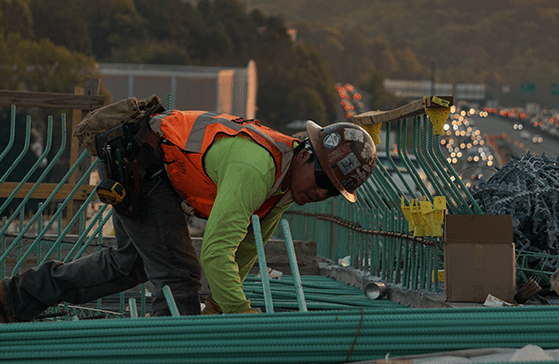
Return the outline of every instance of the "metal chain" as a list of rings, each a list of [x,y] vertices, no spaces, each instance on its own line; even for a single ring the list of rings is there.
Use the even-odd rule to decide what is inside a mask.
[[[399,238],[430,246],[436,246],[439,244],[439,240],[428,239],[403,233],[387,231],[366,229],[361,227],[360,224],[345,220],[340,217],[328,214],[313,213],[298,211],[286,211],[285,214],[291,214],[315,217],[320,220],[330,221],[347,228],[364,234]]]

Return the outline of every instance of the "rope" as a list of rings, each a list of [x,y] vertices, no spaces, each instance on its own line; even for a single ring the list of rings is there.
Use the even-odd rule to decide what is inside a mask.
[[[364,309],[362,307],[361,310],[361,315],[360,320],[356,333],[354,340],[348,354],[348,356],[345,362],[346,363],[348,363],[354,348],[363,322],[364,313]]]

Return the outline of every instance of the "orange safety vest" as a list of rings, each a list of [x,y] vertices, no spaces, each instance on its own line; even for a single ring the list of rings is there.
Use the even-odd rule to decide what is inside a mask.
[[[262,125],[257,121],[244,119],[231,115],[214,113],[203,111],[190,111],[168,110],[151,118],[150,123],[152,129],[162,136],[161,147],[164,153],[166,170],[174,187],[194,210],[196,215],[203,218],[208,218],[216,198],[217,192],[217,186],[209,177],[203,169],[203,157],[218,135],[235,136],[242,133],[248,136],[254,141],[269,151],[274,160],[276,168],[275,182],[265,201],[255,213],[262,219],[282,198],[284,194],[276,194],[279,190],[281,183],[289,168],[293,153],[293,143],[298,139],[287,136]]]

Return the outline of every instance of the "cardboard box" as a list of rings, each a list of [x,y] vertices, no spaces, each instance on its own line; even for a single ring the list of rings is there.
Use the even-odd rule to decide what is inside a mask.
[[[455,302],[484,302],[489,294],[508,302],[514,302],[514,298],[516,286],[516,272],[515,249],[513,235],[512,215],[446,215],[444,227],[444,260],[445,282],[445,300]]]

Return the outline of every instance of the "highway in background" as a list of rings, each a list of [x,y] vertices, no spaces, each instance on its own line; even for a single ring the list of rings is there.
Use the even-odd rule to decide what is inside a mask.
[[[534,155],[538,155],[544,153],[549,157],[555,157],[559,156],[559,139],[555,137],[551,136],[529,127],[524,122],[522,130],[515,129],[514,125],[521,124],[517,121],[512,119],[507,119],[495,116],[481,117],[478,115],[473,115],[469,117],[475,124],[482,134],[486,134],[492,136],[506,134],[508,143],[514,152],[519,156],[524,154],[529,151]],[[531,139],[535,136],[542,136],[542,143],[533,143]]]
[[[467,187],[478,184],[481,179],[488,180],[496,171],[510,160],[513,154],[520,157],[529,152],[533,155],[544,155],[555,158],[559,156],[559,134],[555,129],[555,136],[549,134],[545,131],[532,125],[534,121],[547,123],[550,118],[539,114],[533,121],[525,115],[517,118],[502,116],[496,113],[470,109],[472,110],[454,110],[454,114],[450,115],[445,124],[447,132],[441,138],[441,146],[449,162],[461,178]],[[348,83],[344,84],[339,83],[335,85],[339,102],[337,110],[339,120],[349,119],[353,116],[367,111],[364,105],[368,104],[360,90]],[[381,142],[376,148],[381,154],[385,149],[385,132],[381,131]],[[555,128],[559,127],[559,118],[555,117]],[[455,133],[462,133],[461,136]]]
[[[544,152],[547,157],[556,158],[559,154],[559,138],[548,134],[540,128],[536,129],[530,119],[526,117],[517,119],[499,116],[490,113],[471,110],[455,110],[445,123],[445,134],[441,139],[441,145],[453,167],[467,187],[478,184],[482,180],[488,180],[497,170],[511,159],[513,154],[520,157],[529,152],[533,155],[540,155]]]
[[[467,187],[478,184],[482,178],[487,181],[496,171],[496,167],[500,167],[508,162],[514,153],[518,158],[529,152],[533,155],[540,155],[544,152],[547,157],[551,157],[555,158],[559,156],[559,138],[543,133],[539,130],[531,127],[529,121],[519,122],[518,120],[496,116],[489,114],[489,116],[481,116],[478,113],[465,117],[470,121],[473,128],[478,130],[494,153],[496,164],[489,166],[480,160],[479,162],[468,161],[467,159],[469,154],[467,150],[463,151],[462,156],[452,165]],[[533,138],[537,136],[536,143],[532,142]],[[446,123],[453,123],[449,118]],[[471,147],[475,150],[477,147]],[[518,124],[522,125],[521,129]]]

